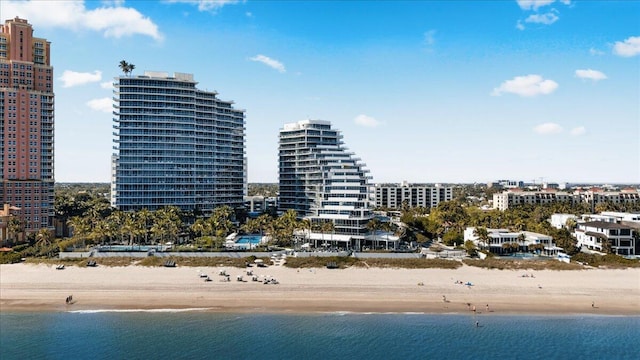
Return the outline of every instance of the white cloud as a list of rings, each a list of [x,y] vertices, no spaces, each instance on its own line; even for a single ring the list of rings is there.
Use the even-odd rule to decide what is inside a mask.
[[[555,0],[516,0],[521,9],[526,10],[537,10],[538,8],[552,4]]]
[[[582,70],[583,69],[579,69],[575,71],[575,76],[579,78],[585,79],[589,79],[595,81],[604,80],[602,79],[607,79],[607,76],[603,73],[599,71],[590,69]]]
[[[498,88],[494,88],[491,94],[493,96],[499,96],[505,93],[511,93],[526,97],[531,97],[543,94],[543,95],[550,94],[558,88],[558,84],[552,80],[545,80],[539,75],[531,74],[533,75],[519,76],[514,78],[514,79],[503,82]]]
[[[614,54],[624,57],[631,57],[640,54],[640,36],[632,36],[623,41],[624,42],[617,41],[614,46],[613,50]]]
[[[521,23],[523,22],[519,20],[518,21],[516,25],[516,28],[519,30],[525,30],[525,26]]]
[[[184,3],[193,5],[197,5],[199,11],[210,11],[215,12],[216,10],[228,5],[236,4],[245,1],[235,0],[166,0],[167,3]]]
[[[604,55],[604,52],[594,48],[590,48],[589,53],[594,56]]]
[[[59,78],[63,83],[62,87],[66,88],[81,85],[94,82],[99,82],[102,78],[102,72],[97,70],[92,73],[85,73],[77,72],[69,70],[65,70]]]
[[[163,39],[158,27],[150,18],[144,16],[134,8],[122,6],[122,2],[118,1],[107,3],[102,3],[101,7],[89,10],[85,6],[85,1],[39,1],[35,0],[25,1],[3,0],[0,4],[0,13],[9,14],[23,18],[38,27],[66,28],[76,31],[93,30],[101,33],[106,37],[118,38],[137,34],[151,37],[159,41]]]
[[[549,13],[541,14],[533,14],[526,18],[524,22],[531,23],[535,23],[548,25],[552,24],[558,20],[559,18],[556,14],[555,12],[547,12]]]
[[[533,128],[534,132],[535,132],[542,135],[557,134],[562,132],[563,128],[559,125],[555,123],[544,123],[539,125],[538,125]]]
[[[586,133],[586,129],[584,126],[580,126],[572,129],[571,128],[570,134],[573,136],[580,136],[585,134]]]
[[[280,62],[274,59],[272,59],[264,55],[258,55],[251,58],[250,59],[251,61],[260,62],[282,73],[286,72],[285,65]]]
[[[106,81],[108,82],[104,82],[100,83],[100,87],[104,89],[113,89],[113,82],[111,81]]]
[[[89,100],[86,104],[87,106],[96,111],[111,113],[113,110],[113,102],[112,98],[106,97],[105,98],[95,99]]]
[[[426,45],[430,46],[434,44],[435,44],[435,37],[436,30],[430,30],[424,33],[424,41]]]
[[[354,118],[354,122],[358,125],[366,127],[376,127],[380,125],[381,124],[379,121],[372,117],[362,114],[360,114]]]

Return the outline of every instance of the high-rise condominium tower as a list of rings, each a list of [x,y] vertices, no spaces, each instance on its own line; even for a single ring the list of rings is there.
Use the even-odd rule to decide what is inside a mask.
[[[346,247],[359,247],[367,232],[367,223],[373,218],[368,171],[356,156],[344,146],[341,133],[331,127],[331,122],[319,120],[305,120],[294,123],[286,124],[279,134],[279,208],[283,211],[294,209],[299,216],[310,218],[313,228],[327,222],[333,223],[332,240],[343,242]]]
[[[198,90],[192,74],[153,72],[145,72],[145,75],[117,77],[115,83],[115,153],[112,160],[112,206],[125,211],[147,209],[153,211],[166,206],[176,206],[183,210],[201,211],[206,214],[216,207],[226,205],[236,208],[243,206],[243,199],[245,176],[244,110],[234,109],[231,101],[222,101],[216,97],[217,93]]]
[[[1,203],[10,205],[20,220],[21,232],[32,233],[44,229],[53,230],[54,176],[54,112],[53,69],[50,63],[50,43],[44,39],[34,37],[32,25],[26,20],[17,17],[0,26],[0,143],[2,162],[0,173],[2,178]]]

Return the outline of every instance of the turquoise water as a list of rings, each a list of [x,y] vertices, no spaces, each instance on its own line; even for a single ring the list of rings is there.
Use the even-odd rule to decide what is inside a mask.
[[[243,235],[238,238],[235,242],[235,243],[240,244],[249,244],[256,245],[260,244],[260,243],[262,236],[260,235]]]
[[[472,359],[637,359],[640,352],[640,317],[574,316],[490,316],[403,314],[363,314],[339,313],[303,315],[237,314],[202,312],[159,312],[18,313],[0,313],[0,359],[153,359],[157,358],[190,359]]]

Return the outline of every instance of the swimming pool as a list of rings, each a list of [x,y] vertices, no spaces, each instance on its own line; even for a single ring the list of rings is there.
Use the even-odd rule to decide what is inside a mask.
[[[255,246],[260,244],[262,237],[261,235],[243,235],[239,237],[238,237],[235,242],[237,244],[250,244]]]

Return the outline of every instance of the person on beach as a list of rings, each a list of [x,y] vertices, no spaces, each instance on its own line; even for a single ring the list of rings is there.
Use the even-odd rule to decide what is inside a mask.
[[[490,311],[489,306],[487,303],[486,307],[486,311],[489,312]]]
[[[443,302],[447,302],[446,296],[444,295],[442,296]]]

